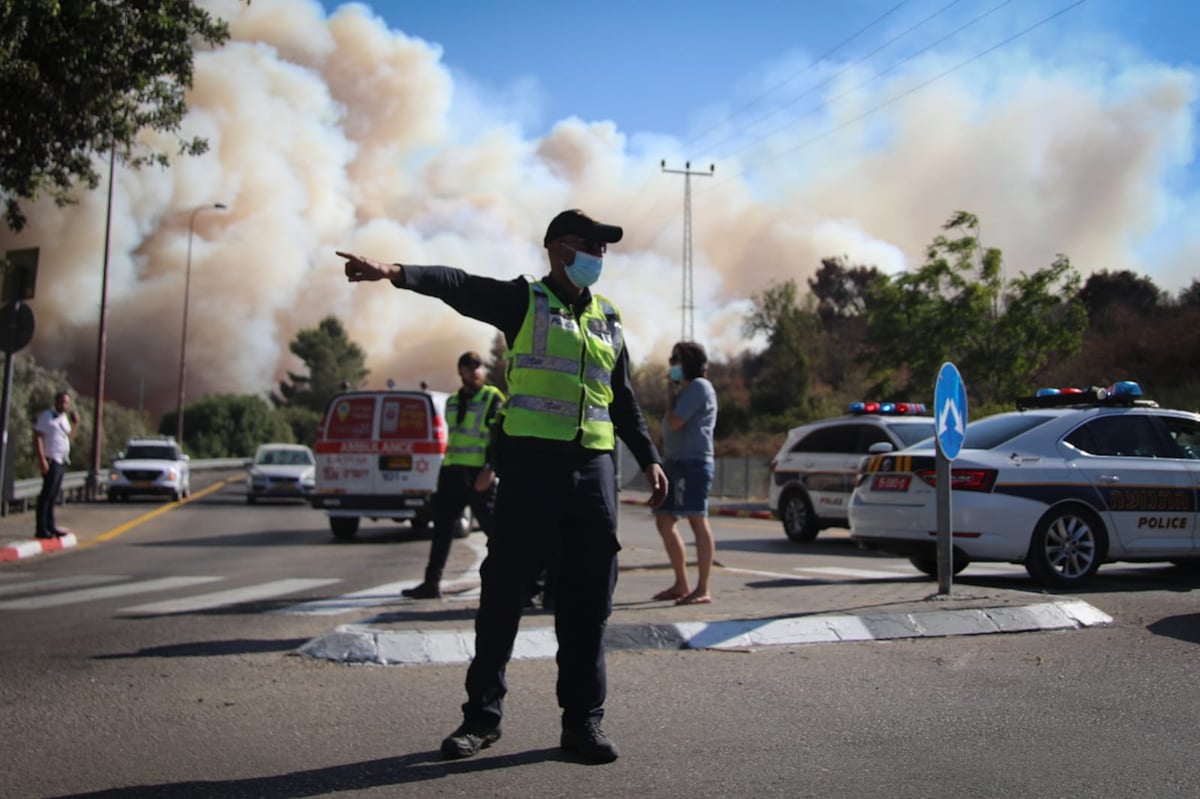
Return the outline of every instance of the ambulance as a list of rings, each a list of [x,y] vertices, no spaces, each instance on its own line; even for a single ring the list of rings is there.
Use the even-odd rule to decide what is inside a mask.
[[[369,390],[340,393],[330,400],[320,426],[316,448],[316,486],[311,498],[312,507],[327,512],[333,536],[339,540],[353,540],[362,518],[408,520],[417,528],[432,522],[433,499],[447,443],[447,427],[443,414],[448,393],[423,390]]]

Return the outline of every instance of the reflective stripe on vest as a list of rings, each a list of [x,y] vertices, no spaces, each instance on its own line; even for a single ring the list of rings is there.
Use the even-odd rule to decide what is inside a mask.
[[[573,440],[578,436],[583,447],[610,451],[616,443],[609,409],[613,396],[611,376],[622,342],[620,317],[614,306],[604,298],[595,295],[579,319],[540,282],[530,284],[530,300],[525,319],[509,354],[508,383],[511,396],[507,401],[504,428],[506,434],[560,440]]]
[[[486,461],[486,449],[489,433],[486,423],[487,412],[494,399],[503,404],[503,395],[495,386],[485,385],[468,400],[466,410],[461,424],[457,422],[458,414],[459,392],[454,393],[447,401],[445,412],[449,433],[447,448],[442,465],[483,466]]]

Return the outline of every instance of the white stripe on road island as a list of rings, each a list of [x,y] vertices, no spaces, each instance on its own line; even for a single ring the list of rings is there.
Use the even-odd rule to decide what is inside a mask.
[[[0,610],[9,609],[35,609],[60,606],[128,595],[181,588],[224,579],[219,577],[172,577],[61,593],[0,602]]]
[[[338,582],[341,579],[304,579],[297,578],[276,581],[190,597],[140,605],[121,609],[117,612],[124,615],[151,615],[189,612],[271,598]]]

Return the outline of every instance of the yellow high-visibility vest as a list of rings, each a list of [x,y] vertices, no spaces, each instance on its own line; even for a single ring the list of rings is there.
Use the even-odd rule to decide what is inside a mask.
[[[456,465],[482,467],[485,462],[489,431],[487,423],[488,412],[495,401],[497,409],[505,400],[502,392],[494,386],[484,385],[467,401],[466,410],[461,423],[457,422],[460,391],[452,394],[446,402],[445,414],[449,432],[446,452],[443,461],[443,466]]]
[[[582,446],[589,449],[612,450],[616,443],[609,407],[613,398],[611,383],[613,369],[622,344],[622,330],[619,312],[606,298],[595,295],[579,319],[540,281],[530,284],[530,299],[527,313],[508,358],[507,378],[510,395],[507,402],[503,430],[508,435],[568,441],[578,438]]]

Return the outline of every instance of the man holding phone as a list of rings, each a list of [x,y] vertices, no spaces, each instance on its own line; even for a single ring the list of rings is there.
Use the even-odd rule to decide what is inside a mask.
[[[54,516],[54,509],[69,458],[70,445],[76,433],[79,422],[79,414],[72,408],[69,392],[61,391],[55,395],[53,408],[47,409],[39,415],[35,428],[35,442],[43,483],[36,507],[36,538],[47,539],[63,537],[70,532],[57,527]]]

